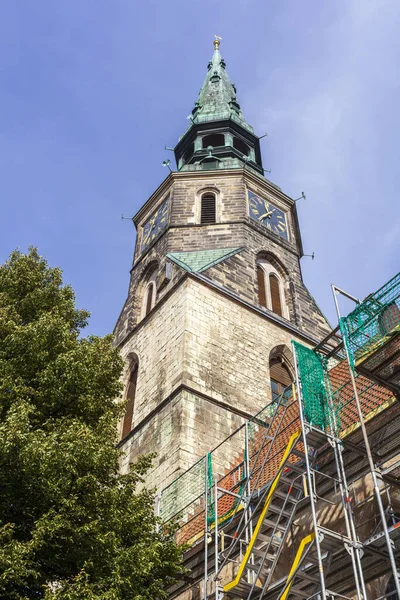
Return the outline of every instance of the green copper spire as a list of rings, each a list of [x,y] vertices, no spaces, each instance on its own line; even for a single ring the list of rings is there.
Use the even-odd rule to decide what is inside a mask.
[[[253,132],[253,128],[246,122],[236,97],[236,91],[235,87],[231,82],[228,75],[225,62],[222,57],[219,50],[220,43],[220,39],[215,35],[214,46],[214,51],[212,59],[208,65],[208,72],[191,115],[192,123],[201,123],[218,120],[227,119],[233,120],[249,131]]]
[[[250,125],[246,122],[236,97],[236,90],[229,78],[224,61],[220,53],[220,38],[215,36],[213,57],[208,66],[208,71],[194,108],[190,117],[190,124],[175,146],[174,150],[178,171],[192,171],[248,168],[262,175],[263,173],[259,139]]]

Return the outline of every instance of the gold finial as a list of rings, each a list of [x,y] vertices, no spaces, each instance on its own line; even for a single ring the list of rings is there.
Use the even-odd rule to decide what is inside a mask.
[[[215,50],[218,50],[220,45],[220,41],[223,39],[220,36],[214,35],[214,42],[213,42]]]

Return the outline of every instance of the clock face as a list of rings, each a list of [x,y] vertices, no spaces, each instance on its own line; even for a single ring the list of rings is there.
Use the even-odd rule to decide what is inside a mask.
[[[250,217],[258,223],[265,227],[269,230],[286,240],[288,240],[287,222],[285,213],[270,202],[257,195],[249,189],[248,194]]]
[[[168,205],[169,199],[167,198],[158,208],[152,216],[148,220],[143,227],[142,232],[141,251],[143,251],[149,247],[150,245],[162,231],[166,228],[168,220]]]

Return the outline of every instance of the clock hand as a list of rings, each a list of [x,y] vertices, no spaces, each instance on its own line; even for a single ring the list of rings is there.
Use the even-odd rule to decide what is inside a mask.
[[[145,245],[147,242],[150,236],[151,232],[151,228],[150,227],[145,237],[142,242],[142,245]]]
[[[271,211],[270,211],[266,213],[265,213],[259,217],[259,220],[261,220],[265,218],[266,217],[270,218],[270,214],[271,216],[274,211],[275,210],[273,210]]]
[[[148,240],[150,236],[154,226],[154,219],[152,219],[151,222],[151,226],[149,228],[145,238],[143,239],[142,244],[145,244]]]

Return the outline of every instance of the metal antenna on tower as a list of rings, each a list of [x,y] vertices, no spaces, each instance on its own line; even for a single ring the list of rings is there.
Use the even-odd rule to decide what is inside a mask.
[[[172,174],[172,168],[171,170],[170,163],[171,163],[170,159],[168,159],[163,161],[162,166],[167,167],[168,167],[169,170]]]
[[[315,254],[314,252],[311,254],[303,254],[303,257],[311,257],[313,261],[314,259]]]
[[[305,199],[304,200],[306,199],[306,194],[303,192],[301,192],[301,196],[295,199],[294,198],[294,202],[296,202],[301,199]]]

